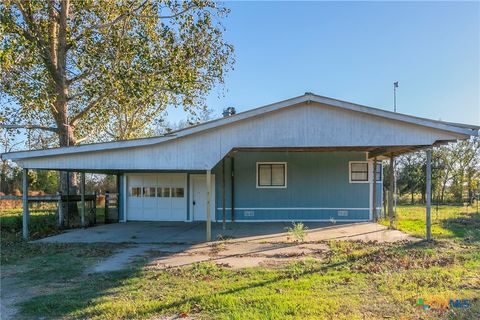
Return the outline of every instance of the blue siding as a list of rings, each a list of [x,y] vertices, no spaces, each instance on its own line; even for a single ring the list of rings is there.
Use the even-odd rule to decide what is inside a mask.
[[[368,183],[349,183],[349,161],[365,161],[365,152],[334,152],[330,153],[314,152],[238,152],[234,154],[235,164],[235,220],[328,220],[332,218],[338,221],[343,220],[369,220],[370,187]],[[287,162],[287,189],[268,189],[256,188],[256,162]],[[216,201],[217,205],[216,216],[218,221],[222,219],[222,169],[221,162],[212,170],[216,176]],[[226,160],[226,216],[229,221],[231,202],[230,159]],[[346,208],[348,216],[339,216],[337,209],[327,208]],[[378,183],[378,204],[381,205],[381,184]],[[363,210],[348,210],[354,208]]]

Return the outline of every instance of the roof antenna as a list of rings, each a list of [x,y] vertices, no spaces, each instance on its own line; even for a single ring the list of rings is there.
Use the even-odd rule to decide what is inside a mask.
[[[399,82],[397,81],[393,83],[394,95],[394,112],[396,112],[396,90],[399,86]]]

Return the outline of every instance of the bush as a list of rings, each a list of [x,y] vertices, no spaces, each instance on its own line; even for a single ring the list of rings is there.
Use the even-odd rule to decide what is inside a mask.
[[[306,236],[306,230],[308,229],[302,222],[296,223],[294,222],[292,223],[293,227],[287,227],[286,229],[291,238],[296,242],[304,242],[304,240]]]

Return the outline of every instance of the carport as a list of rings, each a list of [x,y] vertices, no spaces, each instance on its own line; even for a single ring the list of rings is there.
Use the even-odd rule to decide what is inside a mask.
[[[401,154],[421,150],[426,151],[426,211],[427,231],[426,238],[430,240],[431,172],[432,146],[478,136],[479,127],[432,120],[387,111],[320,96],[310,93],[301,96],[193,126],[158,137],[4,154],[1,158],[13,160],[24,168],[23,195],[24,206],[23,237],[28,238],[28,169],[39,169],[110,173],[117,174],[119,178],[120,209],[120,221],[128,221],[130,216],[137,220],[183,220],[192,223],[196,220],[204,220],[206,241],[212,240],[212,221],[223,221],[222,229],[226,229],[226,222],[262,223],[284,221],[328,221],[332,218],[345,222],[374,221],[378,215],[379,192],[377,174],[377,161],[394,158]],[[389,192],[389,212],[393,212],[393,194]]]

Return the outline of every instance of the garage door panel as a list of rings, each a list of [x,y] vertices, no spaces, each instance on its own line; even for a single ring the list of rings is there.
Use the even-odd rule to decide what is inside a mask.
[[[141,221],[183,221],[186,219],[187,205],[186,184],[187,186],[187,174],[180,173],[170,174],[163,173],[159,174],[134,174],[128,175],[128,180],[127,219]],[[142,188],[139,196],[138,188]],[[132,187],[137,189],[132,191]]]

